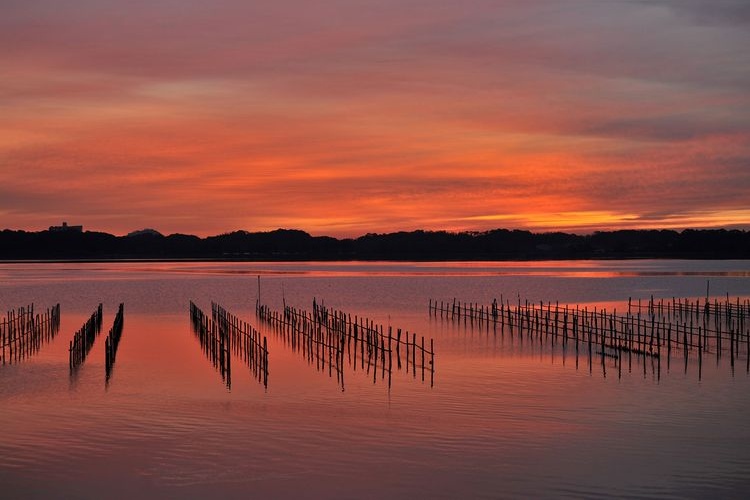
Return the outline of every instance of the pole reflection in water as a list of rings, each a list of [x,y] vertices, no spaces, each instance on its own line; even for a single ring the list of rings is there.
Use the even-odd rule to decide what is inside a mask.
[[[632,372],[633,356],[641,364],[645,379],[649,363],[657,381],[661,378],[662,348],[666,352],[668,372],[671,365],[672,350],[683,352],[685,374],[692,359],[698,363],[698,380],[702,379],[704,353],[715,353],[717,366],[724,355],[728,354],[732,376],[735,370],[735,357],[745,356],[747,369],[750,373],[750,330],[745,319],[750,312],[750,301],[731,300],[727,294],[727,300],[710,302],[707,296],[703,305],[689,300],[655,301],[653,295],[645,306],[639,300],[636,305],[629,299],[626,315],[618,315],[616,310],[610,313],[606,309],[564,305],[541,302],[537,305],[518,299],[517,305],[511,306],[510,302],[496,299],[489,305],[452,301],[429,300],[428,309],[430,316],[462,325],[466,328],[497,332],[504,336],[507,326],[511,340],[515,331],[522,346],[524,337],[531,341],[547,342],[552,349],[561,342],[564,361],[568,343],[575,342],[576,368],[579,364],[579,343],[588,346],[589,371],[592,372],[592,356],[595,352],[600,358],[603,377],[607,376],[607,358],[612,361],[617,370],[618,378],[622,377],[623,356],[627,356],[628,372]]]
[[[300,352],[310,365],[321,371],[328,370],[329,377],[334,375],[344,391],[344,367],[349,366],[355,373],[358,368],[372,374],[373,383],[377,383],[379,372],[381,381],[387,381],[389,390],[392,384],[394,349],[397,361],[397,369],[402,369],[400,346],[404,345],[407,373],[410,363],[414,379],[419,366],[423,383],[427,371],[430,375],[430,386],[434,387],[434,342],[431,338],[429,352],[425,347],[425,339],[421,336],[421,345],[417,343],[415,333],[409,341],[409,332],[402,336],[402,329],[397,329],[395,337],[392,327],[388,327],[386,335],[384,326],[366,318],[356,316],[320,305],[313,299],[312,313],[285,305],[282,313],[272,310],[267,306],[258,303],[256,309],[258,318],[270,326],[275,335],[295,352]],[[420,351],[420,363],[417,364],[416,352]],[[430,356],[426,362],[425,355]]]
[[[105,341],[105,387],[108,387],[113,370],[116,356],[123,329],[124,319],[124,304],[120,302],[113,324]]]
[[[20,362],[38,353],[44,345],[53,341],[59,331],[60,323],[60,303],[42,313],[35,313],[34,304],[8,311],[5,318],[0,319],[0,361],[3,365]]]
[[[203,351],[206,356],[220,373],[228,389],[231,389],[231,358],[233,353],[249,367],[254,377],[267,388],[268,384],[268,353],[267,342],[264,336],[261,342],[260,334],[249,324],[240,320],[227,311],[221,306],[212,302],[212,317],[207,317],[200,308],[190,301],[190,316],[194,333],[199,340]]]

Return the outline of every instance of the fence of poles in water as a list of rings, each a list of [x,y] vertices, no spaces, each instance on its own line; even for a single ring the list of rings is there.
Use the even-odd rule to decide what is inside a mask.
[[[111,328],[105,341],[105,379],[108,383],[111,376],[123,328],[124,320],[124,304],[120,302],[118,309],[112,328]]]
[[[60,307],[59,303],[51,308],[47,308],[44,312],[35,312],[34,304],[8,311],[4,318],[0,318],[0,356],[2,364],[18,362],[38,352],[44,344],[51,341],[59,331],[60,321]]]
[[[700,323],[704,327],[713,326],[714,331],[720,331],[728,332],[734,329],[738,332],[746,331],[746,325],[750,316],[750,299],[742,300],[738,297],[732,300],[727,293],[726,299],[714,298],[712,302],[707,296],[701,304],[701,299],[663,299],[654,300],[653,295],[645,304],[639,300],[636,304],[629,298],[628,305],[628,313],[634,310],[637,312],[645,310],[647,315],[656,316],[674,322],[681,322]]]
[[[267,388],[268,382],[268,355],[267,338],[261,335],[253,326],[234,315],[217,303],[212,302],[212,320],[218,324],[220,330],[228,332],[232,352],[240,358],[251,369],[254,376]]]
[[[702,306],[689,300],[656,301],[651,298],[647,304],[635,303],[629,298],[627,314],[622,315],[602,309],[546,303],[521,302],[520,297],[514,306],[501,298],[500,303],[496,299],[489,305],[456,301],[444,302],[430,299],[428,308],[431,316],[474,324],[508,327],[541,342],[551,340],[553,346],[560,341],[564,348],[573,342],[577,358],[580,346],[588,347],[588,353],[596,352],[603,357],[615,358],[621,371],[624,354],[632,367],[632,355],[654,358],[660,371],[662,357],[666,354],[667,365],[669,369],[673,351],[682,351],[687,369],[688,357],[692,354],[698,357],[700,378],[704,355],[715,355],[717,359],[728,352],[733,371],[737,359],[741,358],[744,350],[746,369],[750,372],[750,332],[747,325],[748,302],[730,301],[709,303],[708,298]]]
[[[268,382],[268,350],[266,337],[261,337],[260,333],[249,324],[241,320],[216,303],[211,304],[212,312],[211,316],[206,315],[196,304],[190,301],[190,316],[194,332],[200,343],[203,351],[206,356],[220,373],[228,388],[231,388],[231,356],[233,352],[249,366],[255,378],[267,388]]]
[[[425,344],[425,339],[421,336],[421,344],[417,343],[417,336],[398,329],[394,332],[390,325],[387,329],[371,320],[352,315],[318,304],[314,299],[311,313],[285,305],[282,312],[274,311],[259,302],[256,306],[258,317],[274,328],[281,339],[295,350],[301,351],[310,364],[314,364],[319,371],[326,371],[326,361],[330,377],[335,370],[338,382],[344,387],[344,362],[346,358],[355,371],[359,363],[361,370],[372,371],[374,384],[380,371],[381,379],[387,379],[390,388],[393,368],[393,355],[395,350],[397,368],[402,369],[401,349],[403,345],[407,373],[410,368],[415,379],[419,367],[424,382],[426,372],[430,373],[430,385],[434,385],[434,341],[430,339],[429,350]]]
[[[266,322],[270,326],[271,330],[284,345],[291,348],[292,352],[299,352],[305,358],[309,365],[313,366],[320,372],[325,372],[327,367],[329,377],[333,377],[334,372],[339,383],[344,389],[344,378],[343,363],[340,363],[338,357],[334,362],[334,357],[339,355],[338,347],[331,344],[322,339],[322,335],[315,335],[311,333],[313,329],[309,327],[309,323],[299,320],[298,314],[307,316],[307,312],[295,311],[287,314],[289,321],[277,321],[277,315],[262,305],[258,310],[259,319]]]
[[[103,310],[103,306],[100,302],[97,309],[84,324],[74,335],[70,342],[69,353],[69,365],[71,372],[78,368],[85,360],[97,337],[101,329]]]

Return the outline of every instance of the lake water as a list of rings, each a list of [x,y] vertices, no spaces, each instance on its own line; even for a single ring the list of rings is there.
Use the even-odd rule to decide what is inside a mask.
[[[703,360],[699,377],[696,359],[656,368],[652,360],[637,359],[618,374],[611,359],[577,357],[558,343],[534,342],[504,330],[429,316],[429,299],[491,303],[493,298],[553,302],[626,311],[628,299],[704,297],[735,298],[750,298],[750,261],[656,261],[651,260],[511,263],[0,263],[0,312],[34,303],[37,311],[61,303],[60,333],[25,360],[0,365],[0,498],[474,498],[541,497],[746,498],[750,481],[750,382],[743,345],[733,365],[728,356]],[[343,383],[296,351],[255,316],[259,275],[261,302],[279,311],[284,303],[307,310],[316,302],[435,340],[434,374],[393,369],[390,386],[382,376],[346,364]],[[229,385],[205,355],[191,327],[188,309],[190,299],[208,313],[213,300],[267,335],[269,373],[266,387],[239,358],[233,359]],[[104,306],[103,328],[84,364],[72,374],[68,362],[69,341],[101,301]],[[125,304],[124,327],[111,379],[105,383],[104,341],[120,302]]]

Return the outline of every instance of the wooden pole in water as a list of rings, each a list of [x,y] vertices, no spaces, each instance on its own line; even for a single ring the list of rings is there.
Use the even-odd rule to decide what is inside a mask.
[[[267,389],[268,379],[268,358],[267,339],[265,336],[263,339],[263,361],[262,365],[263,367],[264,385]]]
[[[409,357],[410,359],[409,350],[409,334],[407,330],[406,335],[406,340],[405,344],[406,352],[405,356],[406,360],[406,369],[408,373],[409,367]]]
[[[416,367],[415,363],[416,359],[416,335],[414,332],[413,336],[412,347],[412,367],[414,375],[415,377],[416,375]]]
[[[425,361],[425,350],[424,352],[425,347],[424,340],[424,336],[422,336],[421,350],[422,372],[422,381],[424,381]]]

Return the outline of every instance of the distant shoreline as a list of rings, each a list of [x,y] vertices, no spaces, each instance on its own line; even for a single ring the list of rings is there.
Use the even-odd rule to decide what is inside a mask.
[[[339,262],[354,263],[454,263],[468,262],[472,263],[533,262],[594,261],[598,262],[617,261],[677,261],[681,260],[698,262],[703,261],[750,261],[750,257],[746,258],[727,258],[705,257],[698,258],[680,257],[610,257],[606,258],[579,258],[513,259],[443,259],[439,260],[427,259],[422,260],[408,259],[271,259],[197,258],[111,258],[61,259],[0,259],[0,264],[57,264],[92,263],[215,263],[223,262],[232,263],[333,263]]]
[[[165,236],[154,231],[121,236],[98,232],[65,230],[31,232],[7,230],[0,231],[0,262],[259,262],[283,262],[382,261],[399,262],[520,261],[680,259],[691,260],[750,260],[750,232],[742,230],[628,230],[601,232],[585,235],[562,233],[532,233],[528,231],[500,229],[482,232],[415,231],[365,235],[352,239],[338,239],[326,236],[312,236],[300,230],[279,229],[274,231],[253,233],[241,231],[203,238],[191,235],[177,234]]]

